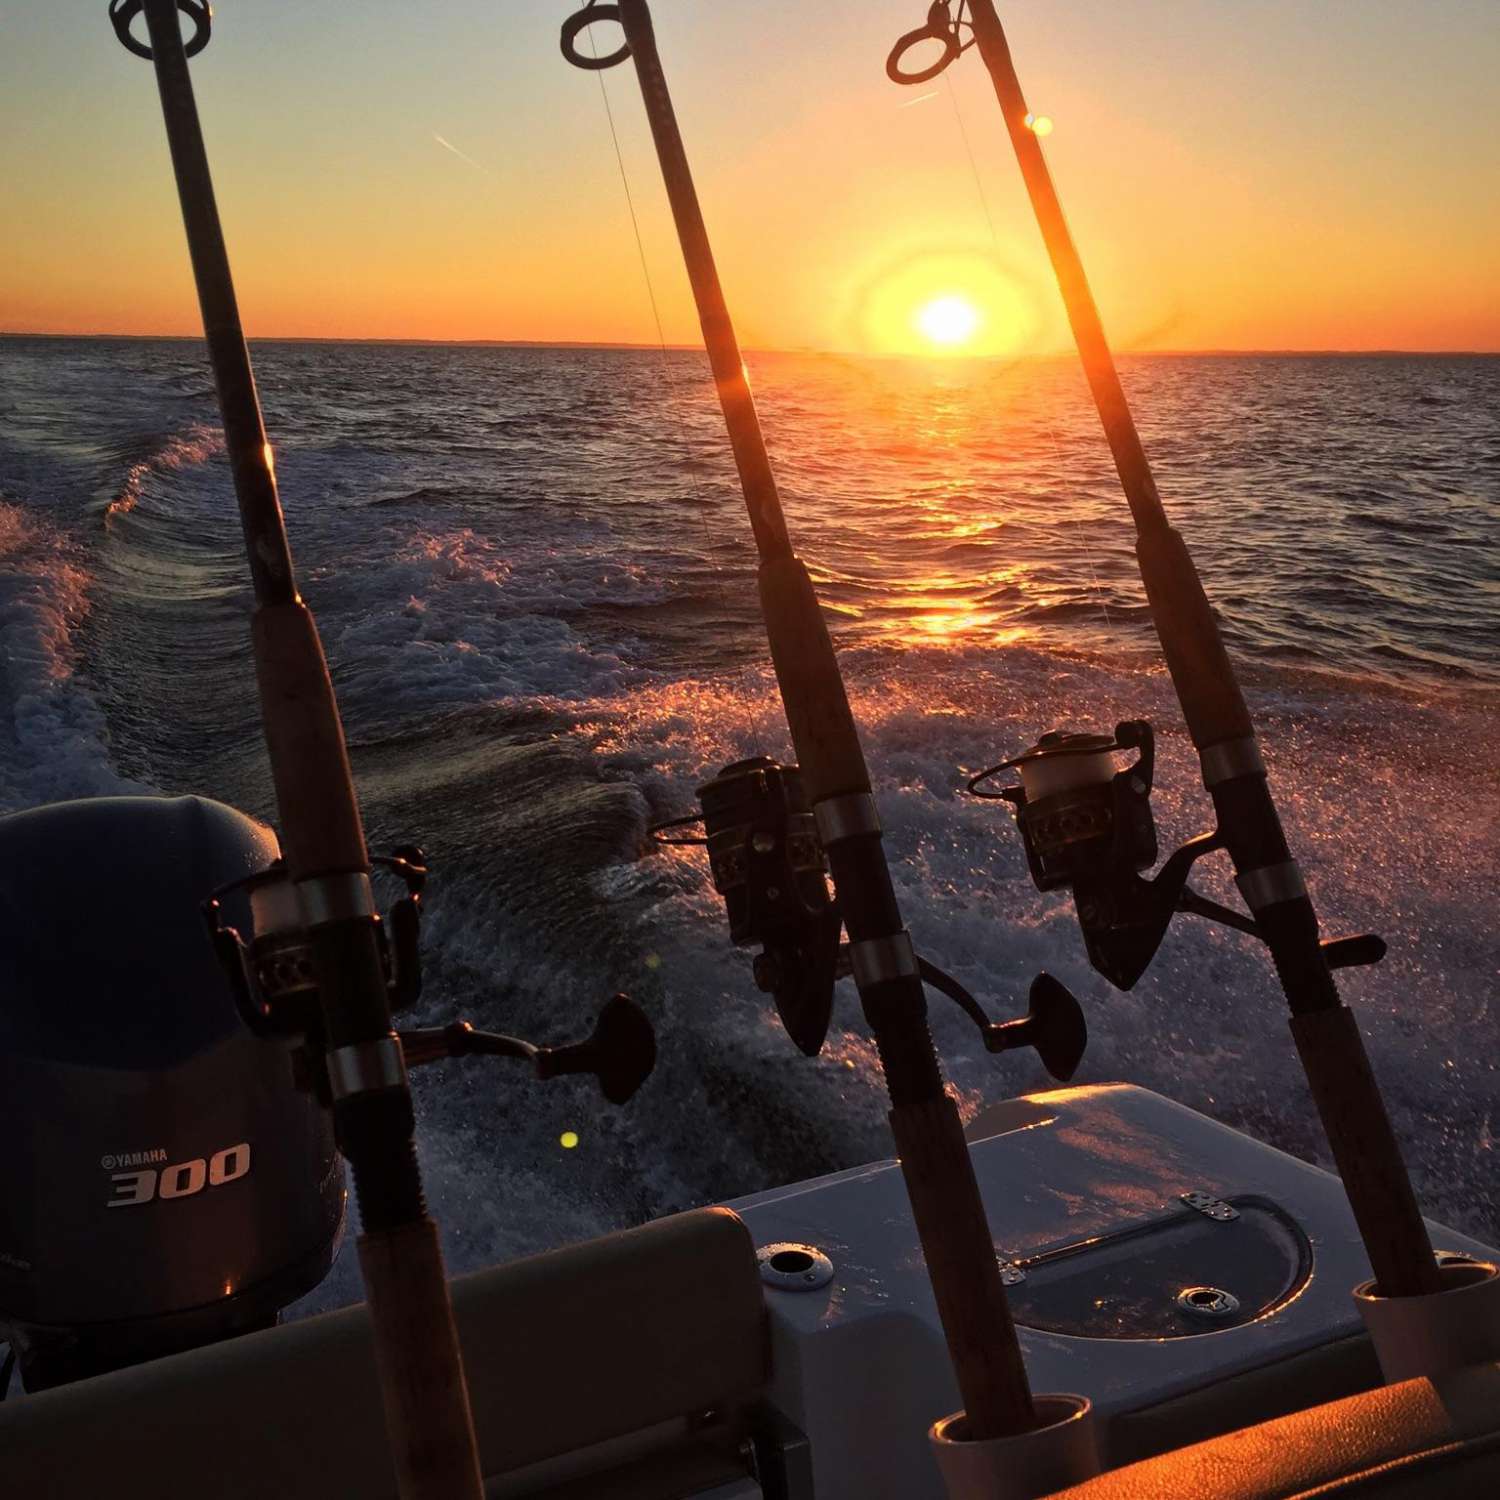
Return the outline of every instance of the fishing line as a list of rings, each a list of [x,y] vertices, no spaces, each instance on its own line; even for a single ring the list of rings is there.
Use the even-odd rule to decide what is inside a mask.
[[[657,334],[659,355],[664,387],[672,385],[670,365],[662,318],[616,125],[605,82],[604,71],[600,70],[596,74],[638,253],[638,257]],[[722,614],[727,622],[732,616],[722,572],[717,561],[708,518],[710,503],[702,483],[702,472],[686,431],[679,431],[678,442],[688,470],[690,487],[702,528],[705,548]],[[757,685],[750,684],[747,693],[753,716],[752,729],[764,741],[764,707]],[[598,54],[591,27],[585,29],[591,52],[597,61]],[[743,679],[749,675],[748,664],[736,669],[727,669],[725,675],[732,673]]]
[[[999,249],[998,234],[978,169],[977,163],[950,76],[946,70],[942,76],[971,170],[977,194],[984,213],[995,249]]]
[[[956,94],[949,73],[945,70],[942,76],[971,170],[973,181],[990,233],[993,247],[998,256],[1000,248],[997,230]],[[1086,534],[1076,514],[1071,520],[1083,548],[1093,590],[1097,598],[1107,629],[1112,632],[1113,625],[1108,612],[1106,597],[1100,583]],[[1066,467],[1054,426],[1044,403],[1041,409],[1043,424],[1047,431],[1059,473],[1063,473]]]
[[[624,193],[649,303],[658,338],[659,356],[664,385],[669,385],[670,365],[662,320],[633,196],[602,69],[596,74]],[[723,611],[727,617],[729,610],[721,574],[713,552],[713,541],[708,527],[707,512],[708,501],[699,482],[700,469],[685,434],[681,434],[681,445],[690,476],[690,484],[704,533],[705,546]],[[591,51],[597,59],[597,47],[590,26],[587,30]]]

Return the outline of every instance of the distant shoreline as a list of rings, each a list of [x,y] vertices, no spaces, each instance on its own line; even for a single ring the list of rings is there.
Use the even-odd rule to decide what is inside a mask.
[[[252,344],[354,345],[361,346],[602,350],[704,352],[701,344],[569,340],[441,339],[380,337],[359,338],[349,337],[255,335],[247,340]],[[1441,350],[1351,349],[1206,348],[1190,349],[1115,350],[1117,357],[1214,358],[1261,357],[1296,358],[1500,358],[1500,350],[1464,349]],[[878,355],[853,351],[801,348],[745,348],[744,353],[875,359],[968,359],[1003,362],[1028,359],[1076,358],[1074,351],[1004,355]],[[0,340],[114,341],[203,343],[202,335],[180,334],[20,332],[0,329]]]

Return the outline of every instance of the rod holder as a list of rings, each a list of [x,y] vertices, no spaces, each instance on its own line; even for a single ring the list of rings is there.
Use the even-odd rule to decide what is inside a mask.
[[[1500,1268],[1490,1262],[1455,1256],[1438,1263],[1438,1275],[1442,1289],[1433,1293],[1394,1297],[1379,1296],[1374,1279],[1356,1287],[1353,1296],[1370,1336],[1387,1384],[1420,1377],[1433,1378],[1454,1370],[1500,1359]]]
[[[937,1421],[929,1431],[929,1439],[950,1500],[1034,1500],[1095,1477],[1101,1470],[1093,1408],[1087,1397],[1067,1394],[1039,1394],[1032,1396],[1039,1426],[1019,1434],[977,1441],[966,1438],[967,1414],[961,1411]]]

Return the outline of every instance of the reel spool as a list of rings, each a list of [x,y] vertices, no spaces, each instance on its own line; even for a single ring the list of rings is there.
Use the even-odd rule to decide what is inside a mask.
[[[1043,735],[1033,748],[970,780],[968,790],[978,796],[999,796],[1015,805],[1032,878],[1039,890],[1046,891],[1115,874],[1149,869],[1157,859],[1157,836],[1150,803],[1154,765],[1154,735],[1145,720],[1119,724],[1113,738],[1096,734],[1055,731]],[[1022,783],[991,794],[978,790],[988,778],[1003,769],[1016,769]],[[1138,748],[1137,762],[1123,772],[1115,769],[1114,754]]]

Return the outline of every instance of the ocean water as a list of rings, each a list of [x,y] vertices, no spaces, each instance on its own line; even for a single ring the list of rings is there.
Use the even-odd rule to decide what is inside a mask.
[[[432,858],[421,1025],[458,1016],[548,1042],[582,1034],[609,993],[629,990],[654,1016],[661,1062],[641,1094],[617,1111],[576,1079],[540,1085],[505,1062],[448,1062],[414,1075],[430,1194],[457,1270],[889,1154],[883,1090],[849,985],[819,1061],[793,1050],[727,936],[701,851],[647,852],[647,823],[694,807],[693,788],[729,759],[789,750],[756,612],[751,544],[703,356],[685,351],[263,343],[254,348],[301,585],[319,620],[343,710],[373,846],[418,840]],[[821,588],[865,739],[905,914],[920,950],[1008,1015],[1044,966],[1080,994],[1093,1032],[1079,1080],[1135,1080],[1311,1160],[1328,1163],[1267,962],[1249,939],[1183,916],[1135,991],[1116,994],[1088,968],[1068,902],[1034,892],[1007,812],[960,795],[965,778],[1059,724],[1099,727],[1146,715],[1161,737],[1156,810],[1164,849],[1207,826],[1210,812],[1143,606],[1127,516],[1082,381],[1071,360],[947,365],[765,354],[749,361],[794,535]],[[1429,1214],[1500,1242],[1492,1141],[1500,1095],[1496,708],[1500,693],[1500,358],[1128,358],[1122,370],[1169,508],[1192,547],[1242,671],[1285,817],[1328,933],[1382,932],[1390,957],[1345,977]],[[273,816],[244,627],[248,588],[208,370],[197,342],[5,338],[0,355],[0,811],[123,789],[203,793]],[[934,1032],[965,1108],[1048,1083],[1034,1059],[988,1056],[959,1012],[934,998]],[[348,1256],[314,1303],[356,1294]],[[1209,860],[1198,886],[1233,900],[1226,872]]]

